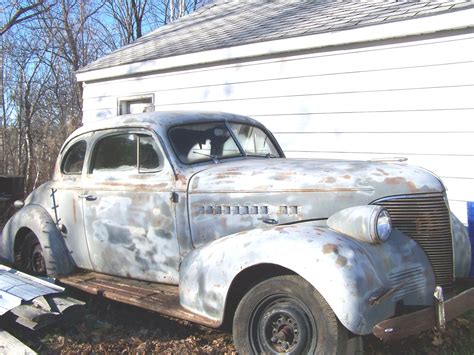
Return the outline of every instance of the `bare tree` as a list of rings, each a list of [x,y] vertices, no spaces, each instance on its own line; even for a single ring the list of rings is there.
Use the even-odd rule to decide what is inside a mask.
[[[8,3],[2,2],[0,9],[1,11],[6,17],[3,21],[0,27],[0,35],[4,34],[11,28],[15,25],[32,19],[41,13],[48,10],[51,5],[46,4],[45,0],[37,0],[35,1],[12,1]]]
[[[148,7],[148,0],[108,0],[107,5],[111,15],[115,21],[120,34],[121,39],[120,41],[122,45],[128,44],[142,36],[143,32],[143,21],[145,13]]]
[[[82,85],[76,81],[75,72],[104,54],[133,41],[152,30],[192,11],[207,0],[21,0],[0,0],[0,23],[2,29],[0,62],[2,87],[0,94],[1,105],[1,159],[0,174],[25,174],[27,192],[50,178],[58,151],[66,136],[80,124],[82,115]]]
[[[34,1],[20,1],[0,2],[0,12],[3,16],[0,28],[0,103],[2,118],[0,122],[1,133],[2,163],[1,167],[3,171],[7,171],[8,169],[6,157],[6,138],[7,114],[5,104],[4,75],[4,55],[5,51],[4,44],[4,35],[14,26],[32,19],[50,8],[51,5],[47,4],[44,0],[38,0]]]

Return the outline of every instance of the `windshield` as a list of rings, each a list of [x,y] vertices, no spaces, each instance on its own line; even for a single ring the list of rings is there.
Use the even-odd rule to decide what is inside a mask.
[[[189,164],[212,160],[216,161],[221,159],[242,156],[246,155],[268,157],[281,157],[273,143],[263,130],[254,126],[234,123],[229,123],[229,126],[239,143],[238,145],[229,129],[227,124],[223,122],[214,122],[212,123],[198,123],[179,126],[172,128],[169,132],[170,141],[180,161],[184,163]],[[242,150],[238,147],[240,143]]]
[[[237,138],[240,144],[246,155],[272,157],[280,157],[278,151],[266,133],[259,128],[254,126],[242,124],[234,123],[229,123],[230,126],[234,134]]]

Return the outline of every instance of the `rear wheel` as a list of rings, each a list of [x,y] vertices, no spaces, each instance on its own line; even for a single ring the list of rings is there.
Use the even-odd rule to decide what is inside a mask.
[[[38,239],[33,232],[28,232],[20,246],[15,259],[16,267],[20,270],[29,274],[37,276],[46,276],[47,274],[46,265],[45,260],[43,255],[43,251]]]
[[[282,353],[295,354],[319,353],[324,354],[345,354],[347,339],[347,331],[339,322],[329,306],[319,293],[307,282],[298,276],[291,275],[289,276],[279,276],[261,282],[248,291],[239,304],[234,317],[233,332],[234,342],[238,352],[244,354],[278,354]]]

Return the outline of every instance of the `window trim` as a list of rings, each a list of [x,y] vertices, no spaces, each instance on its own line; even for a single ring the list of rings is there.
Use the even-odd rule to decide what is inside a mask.
[[[126,107],[131,103],[135,101],[141,101],[150,99],[150,103],[153,108],[153,112],[154,111],[155,99],[155,95],[152,93],[148,93],[146,94],[133,95],[131,96],[119,97],[117,100],[117,116],[132,114],[129,112],[124,112],[127,111],[123,108]]]
[[[247,155],[241,145],[240,142],[234,133],[229,125],[231,123],[248,125],[254,127],[261,129],[270,139],[274,146],[277,150],[279,154],[279,158],[285,158],[285,155],[278,142],[273,135],[265,126],[236,120],[227,120],[225,119],[221,120],[204,120],[196,122],[191,122],[174,125],[169,127],[166,132],[168,141],[171,148],[173,152],[174,156],[178,162],[187,166],[197,165],[200,164],[212,162],[212,158],[205,160],[189,163],[183,162],[179,157],[177,153],[169,132],[175,128],[184,126],[192,124],[202,124],[219,123],[223,123],[229,131],[237,146],[240,152],[240,156],[235,156],[223,157],[218,159],[219,161],[223,160],[243,158],[249,157],[254,158],[261,158],[254,155]]]
[[[71,176],[81,176],[83,172],[84,168],[84,167],[87,163],[87,157],[88,143],[86,139],[82,138],[76,140],[74,140],[67,149],[64,149],[65,152],[61,155],[60,171],[62,175]],[[80,172],[66,172],[64,169],[64,165],[65,165],[68,154],[71,150],[76,144],[82,143],[83,141],[85,144],[85,151],[83,163]]]
[[[137,136],[137,163],[135,171],[128,171],[122,175],[144,176],[161,172],[166,167],[165,154],[161,145],[161,141],[154,131],[147,130],[136,128],[129,129],[125,128],[118,128],[120,129],[97,131],[95,132],[101,134],[95,137],[89,149],[89,157],[87,163],[87,171],[86,173],[89,178],[100,175],[93,173],[93,165],[95,158],[98,143],[104,139],[111,136],[132,134]],[[139,165],[139,136],[142,135],[151,136],[156,145],[158,157],[160,160],[160,165],[158,169],[152,171],[140,172]],[[119,170],[114,172],[118,174],[122,174]]]

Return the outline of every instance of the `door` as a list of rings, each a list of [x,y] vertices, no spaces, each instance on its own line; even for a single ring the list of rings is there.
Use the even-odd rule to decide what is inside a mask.
[[[84,223],[93,269],[98,272],[143,280],[178,284],[179,249],[176,234],[174,208],[170,200],[174,185],[174,176],[171,168],[163,153],[154,133],[142,130],[113,130],[98,134],[94,139],[87,176],[84,180],[83,207],[84,211]]]
[[[82,194],[82,176],[86,169],[84,163],[87,149],[90,143],[91,134],[85,134],[74,139],[67,144],[60,156],[59,173],[56,173],[50,193],[51,200],[52,214],[56,222],[60,228],[71,257],[77,266],[84,269],[92,269],[88,248],[84,232],[82,204],[81,196]]]

